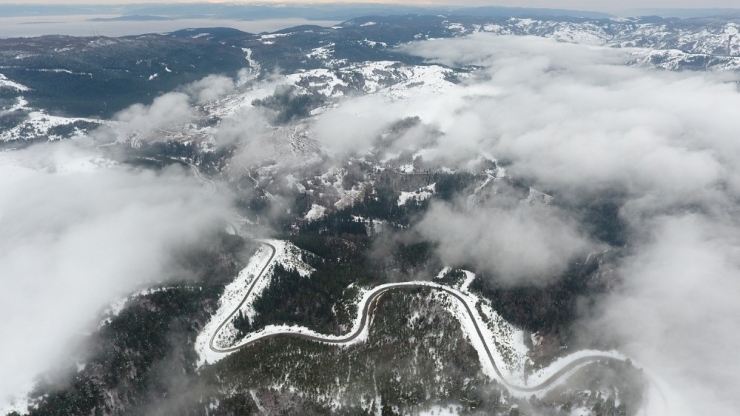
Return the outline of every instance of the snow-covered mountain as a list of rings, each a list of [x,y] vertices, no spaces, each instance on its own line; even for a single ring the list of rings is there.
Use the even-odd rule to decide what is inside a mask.
[[[465,135],[520,137],[517,126],[501,132],[480,121],[499,111],[498,124],[505,124],[507,104],[535,125],[520,143],[563,130],[570,136],[593,136],[533,115],[528,102],[504,101],[476,114],[481,100],[495,101],[507,94],[484,65],[432,62],[409,52],[411,42],[458,42],[439,39],[473,36],[486,40],[530,36],[552,39],[541,43],[555,48],[559,42],[591,45],[579,51],[622,51],[617,71],[663,76],[665,71],[726,71],[730,80],[740,67],[739,20],[724,19],[468,17],[402,15],[357,18],[332,27],[300,26],[272,33],[252,34],[224,28],[189,29],[171,33],[118,38],[53,37],[0,40],[0,150],[19,148],[43,141],[80,140],[117,164],[150,170],[181,164],[180,173],[233,200],[217,233],[200,252],[184,255],[182,269],[197,268],[192,281],[168,284],[129,295],[106,311],[91,339],[99,347],[72,369],[76,383],[42,382],[30,396],[31,415],[63,407],[73,414],[298,414],[310,407],[318,414],[420,414],[455,407],[455,414],[521,414],[518,409],[537,409],[554,414],[639,414],[644,397],[643,372],[623,355],[599,355],[612,346],[607,339],[580,346],[571,330],[578,311],[621,284],[615,266],[627,247],[623,192],[609,188],[595,197],[569,201],[566,193],[525,177],[552,155],[531,162],[530,172],[517,167],[518,161],[490,154],[484,142],[465,148]],[[452,229],[436,240],[419,225],[424,217],[467,234],[452,240],[456,250],[489,256],[546,239],[537,232],[546,226],[565,241],[576,238],[557,231],[573,223],[596,244],[587,253],[576,240],[572,253],[553,250],[552,278],[535,285],[509,286],[496,279],[500,269],[480,267],[472,257],[444,258],[436,248]],[[532,231],[532,241],[500,240],[496,249],[479,249],[486,237],[519,222],[509,236]],[[589,370],[550,391],[548,376],[581,367]],[[577,90],[572,118],[601,117],[578,106],[587,94]],[[360,329],[365,332],[334,350],[323,344]],[[360,309],[366,305],[373,313],[366,326]],[[276,334],[306,334],[302,339],[282,339]],[[541,176],[568,175],[567,169],[551,170]],[[652,68],[625,71],[623,65]],[[552,105],[557,122],[563,109]],[[572,153],[572,149],[552,149],[547,152]],[[542,214],[542,224],[528,222]],[[520,389],[506,389],[509,379]]]
[[[96,128],[132,103],[152,101],[152,91],[166,92],[211,73],[236,74],[240,67],[251,68],[251,80],[265,80],[277,71],[285,75],[284,81],[325,100],[349,94],[370,94],[385,88],[390,95],[403,96],[410,89],[438,89],[465,76],[460,70],[432,66],[399,50],[397,46],[420,40],[466,36],[481,32],[503,35],[545,37],[559,41],[626,49],[633,58],[630,63],[674,71],[689,70],[735,71],[740,69],[740,21],[720,18],[701,19],[621,18],[605,19],[553,18],[495,18],[452,16],[407,16],[357,18],[333,27],[303,26],[268,34],[254,35],[230,29],[191,29],[164,35],[152,35],[124,38],[94,38],[46,37],[35,40],[0,39],[0,141],[7,142],[22,140],[52,140],[70,137]],[[222,102],[223,108],[207,107],[203,117],[221,116],[260,97],[251,95]],[[197,57],[214,47],[220,53],[217,61],[205,63]]]

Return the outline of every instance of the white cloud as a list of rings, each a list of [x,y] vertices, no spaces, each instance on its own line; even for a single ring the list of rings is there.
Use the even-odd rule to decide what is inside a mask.
[[[121,142],[145,140],[161,136],[169,130],[178,128],[194,119],[198,114],[190,103],[202,103],[222,98],[235,91],[235,83],[231,78],[220,75],[211,75],[181,87],[181,92],[170,92],[156,97],[150,105],[139,103],[132,105],[116,114],[113,119],[114,123],[97,129],[90,134],[93,138],[101,142]]]
[[[655,218],[650,240],[635,246],[636,254],[627,259],[622,269],[626,284],[602,306],[603,314],[588,326],[591,332],[619,340],[627,353],[650,366],[652,370],[671,383],[685,402],[691,406],[687,409],[694,414],[735,415],[740,407],[736,393],[739,387],[740,362],[737,355],[737,347],[740,337],[734,329],[740,327],[740,264],[738,260],[740,252],[739,227],[694,214]]]
[[[697,414],[733,415],[740,411],[740,355],[735,353],[739,341],[734,329],[740,325],[740,279],[738,210],[740,167],[740,94],[724,75],[708,73],[672,73],[625,66],[629,58],[624,51],[565,44],[543,39],[481,36],[419,43],[408,46],[407,51],[447,65],[481,65],[478,75],[438,99],[447,104],[409,100],[407,110],[427,113],[428,108],[443,109],[427,123],[452,118],[457,121],[441,124],[444,135],[438,139],[436,150],[425,153],[440,158],[475,158],[482,151],[512,161],[506,172],[553,192],[558,199],[586,200],[607,192],[618,193],[626,198],[620,214],[630,227],[632,237],[627,255],[617,267],[624,286],[607,297],[601,316],[584,318],[593,336],[614,337],[629,354],[669,381],[677,395],[687,400],[687,412]],[[422,233],[440,242],[440,253],[449,260],[470,258],[483,267],[502,267],[515,276],[518,268],[506,264],[511,259],[520,260],[520,271],[539,267],[525,261],[531,257],[545,261],[567,257],[569,251],[558,252],[558,241],[572,247],[575,225],[568,222],[550,224],[550,228],[537,222],[523,221],[518,211],[503,213],[490,209],[472,214],[436,205],[421,223]],[[515,236],[513,247],[525,247],[513,252],[500,235]]]
[[[184,87],[182,90],[192,97],[196,102],[201,103],[225,97],[225,96],[234,92],[235,86],[233,79],[222,75],[209,75]]]
[[[20,393],[17,389],[27,387],[35,375],[50,368],[63,354],[64,346],[73,335],[81,333],[104,305],[141,287],[169,277],[168,259],[173,249],[197,242],[204,232],[213,229],[227,209],[227,203],[217,196],[209,196],[195,179],[187,177],[180,168],[159,173],[128,170],[108,163],[90,150],[77,148],[69,143],[36,146],[25,150],[0,155],[0,295],[0,340],[0,398]]]
[[[194,116],[194,112],[190,105],[189,98],[185,93],[172,92],[160,96],[154,99],[151,105],[135,104],[114,115],[115,124],[101,127],[90,133],[91,137],[102,142],[109,142],[113,141],[122,142],[133,140],[147,139],[152,134],[156,135],[164,130],[171,129],[187,122]]]
[[[555,211],[549,209],[522,205],[513,210],[503,209],[496,207],[455,208],[447,204],[433,204],[417,228],[422,236],[440,244],[439,252],[445,264],[475,264],[482,270],[493,273],[499,282],[518,285],[529,284],[539,285],[549,283],[566,269],[568,262],[578,256],[585,255],[596,247],[574,229],[573,224],[555,215]]]
[[[319,116],[312,127],[317,136],[339,156],[350,153],[368,149],[373,142],[388,124],[398,119],[402,113],[393,110],[406,110],[403,106],[391,103],[383,97],[373,95],[369,95],[344,101],[337,107]]]

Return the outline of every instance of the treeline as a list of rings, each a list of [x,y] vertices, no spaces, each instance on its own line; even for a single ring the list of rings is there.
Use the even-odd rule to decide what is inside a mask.
[[[161,169],[169,165],[179,163],[186,166],[181,160],[186,160],[198,166],[199,170],[205,175],[216,175],[223,169],[228,158],[234,151],[234,146],[222,146],[212,151],[203,151],[193,143],[185,143],[174,140],[143,142],[140,147],[126,149],[122,159],[125,163],[146,168]]]
[[[394,292],[380,298],[368,341],[344,348],[333,347],[314,342],[286,337],[273,339],[258,343],[231,355],[215,365],[204,370],[204,377],[223,386],[226,397],[219,397],[217,414],[253,414],[259,411],[252,398],[256,397],[267,411],[273,414],[301,415],[306,414],[371,415],[378,409],[385,415],[416,414],[435,405],[451,406],[462,414],[472,414],[484,410],[491,414],[507,414],[515,403],[525,403],[509,396],[497,383],[488,380],[481,372],[477,353],[464,338],[457,320],[441,306],[439,299],[428,298],[429,291],[413,290]],[[286,385],[301,394],[291,394],[290,389],[271,389],[275,385]],[[331,408],[337,402],[340,408]]]
[[[572,262],[564,273],[551,284],[544,286],[529,285],[512,287],[499,282],[495,276],[484,272],[478,274],[471,284],[470,289],[491,300],[494,308],[503,318],[515,325],[533,332],[537,332],[567,339],[571,337],[572,326],[584,308],[592,307],[596,303],[596,298],[606,290],[607,281],[597,278],[599,270],[599,259],[603,255],[592,255],[588,261],[582,259]]]
[[[273,122],[277,124],[284,124],[296,119],[300,119],[308,117],[313,109],[324,103],[317,95],[309,94],[300,94],[295,86],[289,85],[285,85],[277,87],[272,95],[263,99],[257,99],[252,102],[253,106],[265,107],[274,111]]]
[[[348,299],[348,286],[355,282],[373,280],[372,269],[368,268],[366,262],[341,262],[328,261],[312,263],[318,268],[309,277],[302,277],[296,270],[286,269],[277,262],[273,269],[270,285],[254,303],[254,308],[257,314],[252,324],[252,329],[257,330],[269,324],[302,325],[322,332],[337,333],[342,332],[342,326],[347,324],[355,317],[348,314],[336,313],[338,309],[348,311],[352,299]]]

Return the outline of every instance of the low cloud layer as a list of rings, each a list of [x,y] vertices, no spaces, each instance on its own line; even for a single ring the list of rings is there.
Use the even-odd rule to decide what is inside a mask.
[[[98,142],[131,142],[135,144],[140,141],[162,136],[169,133],[171,129],[177,129],[191,121],[197,116],[198,112],[194,105],[222,98],[234,92],[236,87],[233,79],[222,75],[210,75],[202,79],[186,85],[177,92],[171,92],[158,96],[148,105],[140,103],[135,104],[119,112],[114,116],[113,123],[104,126],[92,132],[90,136]]]
[[[740,402],[734,392],[740,390],[740,360],[734,351],[740,340],[734,330],[740,323],[740,264],[737,260],[740,227],[737,221],[740,171],[740,145],[735,136],[740,127],[740,98],[735,85],[718,74],[668,73],[626,66],[630,52],[562,44],[541,39],[480,36],[467,39],[418,43],[407,50],[449,65],[482,65],[477,77],[456,89],[451,95],[459,97],[453,113],[469,121],[462,125],[450,125],[439,142],[441,156],[454,148],[474,148],[514,162],[506,171],[564,199],[583,200],[608,192],[627,196],[619,214],[632,230],[631,253],[618,267],[625,286],[609,296],[600,317],[584,317],[591,333],[619,341],[627,352],[666,380],[687,403],[688,414],[733,415],[740,411]],[[541,235],[526,230],[500,228],[493,242],[486,232],[477,239],[490,245],[491,253],[470,251],[482,265],[504,252],[494,241],[531,235],[543,245],[560,240],[569,245],[560,228],[537,227]],[[496,231],[485,215],[478,222],[466,223],[459,229]],[[442,253],[458,247],[459,241],[442,239]],[[441,235],[460,235],[441,222],[435,229]],[[423,224],[434,223],[434,209]]]
[[[689,405],[682,410],[687,414],[736,415],[740,405],[736,393],[740,385],[738,373],[740,365],[737,353],[740,338],[735,329],[740,327],[740,256],[740,228],[735,224],[695,214],[657,217],[653,219],[650,240],[635,246],[636,254],[625,260],[621,270],[626,282],[621,291],[610,296],[602,307],[602,315],[588,320],[588,332],[585,337],[596,335],[619,341],[624,351],[652,369],[669,382],[678,397]]]
[[[35,375],[50,368],[63,354],[64,347],[72,336],[85,330],[94,316],[108,303],[142,287],[171,276],[169,259],[174,250],[195,243],[205,233],[215,228],[228,209],[226,201],[205,191],[202,185],[178,167],[157,173],[131,170],[114,165],[91,150],[64,143],[35,146],[25,150],[0,155],[0,283],[3,289],[0,293],[0,339],[0,399],[20,393],[19,389],[28,388]]]
[[[363,99],[323,116],[325,120],[340,120],[343,126],[365,125],[370,106],[376,120],[419,115],[425,124],[442,132],[422,155],[452,166],[486,153],[510,162],[506,172],[563,201],[578,203],[609,195],[618,196],[620,217],[629,230],[628,254],[616,267],[624,285],[608,296],[598,317],[583,317],[588,337],[616,340],[632,357],[666,380],[675,394],[686,402],[686,414],[735,415],[740,411],[740,357],[735,352],[740,339],[735,330],[740,324],[740,281],[738,203],[740,199],[740,95],[731,74],[701,73],[672,73],[630,66],[630,51],[566,44],[538,38],[498,37],[479,33],[467,38],[419,42],[404,47],[405,51],[448,66],[479,66],[473,76],[435,98],[426,97],[380,106]],[[537,216],[493,206],[470,211],[437,204],[420,223],[420,233],[440,243],[439,252],[447,261],[468,261],[482,267],[507,272],[511,282],[528,283],[540,271],[562,267],[564,259],[585,247],[577,223],[559,219],[560,215]],[[352,134],[352,150],[371,147],[373,136]],[[329,144],[340,141],[330,134]]]
[[[443,261],[449,264],[475,264],[479,269],[492,273],[502,282],[508,284],[542,284],[549,283],[566,269],[568,262],[593,250],[595,246],[589,239],[577,233],[573,225],[555,215],[551,210],[523,205],[513,210],[485,207],[454,207],[448,204],[438,203],[433,205],[418,226],[421,235],[440,244],[439,251]]]
[[[368,95],[343,102],[340,106],[319,116],[313,125],[316,136],[324,143],[339,157],[349,153],[362,151],[370,148],[374,141],[387,125],[396,120],[404,110],[409,110],[405,106],[390,102],[382,97],[374,95]],[[402,112],[393,111],[394,108]]]
[[[115,115],[114,124],[104,126],[94,131],[89,135],[99,142],[136,142],[147,139],[151,136],[161,135],[169,130],[187,122],[196,114],[191,107],[188,95],[184,93],[172,92],[160,96],[154,99],[151,105],[137,104],[133,105]]]
[[[201,103],[221,98],[234,92],[235,86],[233,79],[222,75],[210,75],[200,80],[187,85],[183,89],[183,91],[193,98],[196,102]]]

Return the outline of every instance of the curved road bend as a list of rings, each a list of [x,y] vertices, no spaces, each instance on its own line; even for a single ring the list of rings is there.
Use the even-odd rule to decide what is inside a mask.
[[[282,336],[289,336],[306,340],[338,345],[350,343],[362,334],[366,328],[371,311],[380,296],[390,291],[403,289],[420,288],[442,291],[456,298],[464,307],[486,352],[489,360],[499,379],[507,388],[521,392],[539,392],[547,389],[568,373],[585,364],[599,360],[604,360],[621,362],[621,359],[606,355],[593,355],[575,359],[551,376],[539,384],[532,386],[523,386],[512,384],[505,378],[496,364],[492,353],[480,328],[473,312],[467,302],[457,292],[443,286],[433,286],[411,282],[391,284],[372,294],[363,304],[360,326],[352,333],[340,338],[332,338],[289,331],[267,334],[243,344],[226,348],[220,348],[215,345],[215,338],[224,326],[233,318],[250,296],[255,285],[260,280],[271,263],[276,253],[276,248],[269,243],[263,241],[272,251],[270,257],[259,273],[253,280],[240,304],[235,308],[217,328],[210,340],[209,347],[212,351],[219,353],[227,353],[236,351],[261,340]]]
[[[272,252],[269,258],[258,275],[254,277],[244,297],[239,304],[225,319],[216,329],[209,342],[209,347],[213,352],[222,353],[232,352],[252,343],[249,343],[235,347],[223,349],[217,347],[214,343],[216,337],[223,327],[232,320],[232,319],[248,299],[256,284],[262,277],[267,269],[270,265],[276,253],[276,248],[272,245],[266,242],[261,242],[269,247]]]

